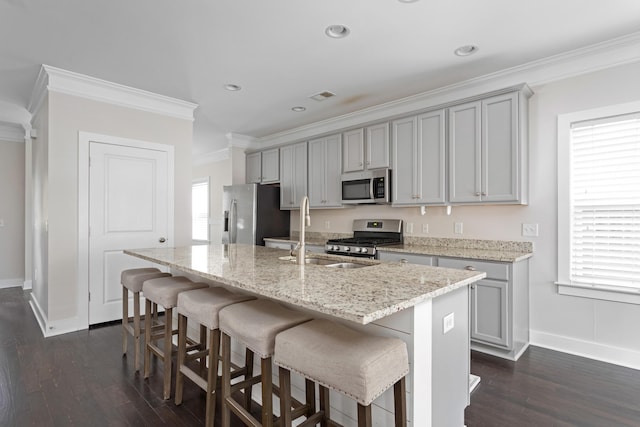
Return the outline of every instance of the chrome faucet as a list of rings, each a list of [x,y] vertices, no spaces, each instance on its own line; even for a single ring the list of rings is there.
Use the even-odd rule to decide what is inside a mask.
[[[296,263],[299,265],[305,265],[305,254],[306,250],[305,245],[305,228],[310,226],[309,199],[305,195],[300,202],[300,224],[299,241],[297,246],[298,250],[296,258]]]

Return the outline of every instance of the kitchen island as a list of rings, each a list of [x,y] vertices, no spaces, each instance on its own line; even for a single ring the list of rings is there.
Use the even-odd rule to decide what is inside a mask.
[[[408,343],[411,370],[407,382],[407,410],[410,426],[464,426],[464,409],[469,403],[468,383],[469,373],[469,285],[485,277],[486,273],[399,263],[386,263],[373,260],[357,259],[362,268],[334,268],[323,265],[297,265],[289,259],[289,251],[248,245],[232,244],[228,245],[201,245],[173,248],[126,250],[125,253],[169,268],[176,274],[187,274],[199,279],[211,280],[236,291],[250,293],[311,312],[317,317],[330,318],[376,334],[398,337]],[[354,402],[332,393],[335,420],[347,426],[355,425],[356,409]],[[373,409],[376,425],[392,425],[393,395],[388,391],[374,402]],[[314,254],[315,258],[354,263],[354,258]],[[303,380],[293,386],[301,393]]]

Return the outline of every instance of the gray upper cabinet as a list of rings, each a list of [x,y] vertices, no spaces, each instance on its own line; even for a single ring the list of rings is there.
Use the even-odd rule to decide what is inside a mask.
[[[254,153],[247,154],[246,159],[246,183],[276,183],[280,181],[279,160],[279,148],[275,148]]]
[[[341,207],[341,183],[342,153],[341,134],[316,139],[309,141],[308,152],[309,192],[310,208],[332,208]]]
[[[390,156],[389,133],[388,123],[383,123],[349,131],[343,133],[343,172],[351,172],[362,171],[366,169],[373,169],[390,167]]]
[[[393,121],[392,126],[392,151],[393,155],[392,176],[392,202],[393,206],[414,205],[427,205],[432,204],[441,205],[446,203],[446,177],[445,172],[446,144],[445,133],[446,129],[445,110],[438,110],[432,112]]]
[[[299,209],[300,200],[307,194],[307,143],[303,142],[286,146],[280,148],[280,187],[281,209]]]
[[[526,162],[526,136],[525,121],[527,93],[513,92],[449,108],[449,202],[454,203],[527,203]]]

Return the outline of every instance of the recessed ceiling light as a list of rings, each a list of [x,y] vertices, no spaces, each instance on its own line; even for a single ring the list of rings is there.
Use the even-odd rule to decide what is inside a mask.
[[[399,2],[406,3],[413,3],[418,1],[420,0],[398,0]]]
[[[302,112],[306,111],[306,108],[301,106],[295,106],[297,107],[292,107],[291,110],[295,112]]]
[[[479,49],[477,46],[473,45],[464,45],[454,50],[454,54],[458,56],[467,56],[476,53]]]
[[[239,91],[241,90],[241,86],[234,84],[225,84],[224,87],[226,90],[231,91]]]
[[[343,38],[347,36],[350,32],[349,28],[343,25],[335,24],[336,25],[331,25],[326,28],[325,30],[325,34],[330,37],[333,38]]]

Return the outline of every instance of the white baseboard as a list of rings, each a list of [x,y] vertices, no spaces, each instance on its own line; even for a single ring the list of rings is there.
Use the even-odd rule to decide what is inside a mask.
[[[45,313],[37,299],[33,293],[31,293],[31,298],[29,303],[44,336],[46,338],[80,330],[87,329],[87,327],[79,327],[79,319],[76,317],[54,321],[49,321]]]
[[[22,288],[23,286],[23,290],[31,290],[32,288],[32,280],[25,280],[23,283]]]
[[[24,278],[17,278],[13,279],[6,279],[0,280],[0,289],[15,287],[22,287],[24,282]]]
[[[609,363],[640,370],[640,351],[633,350],[580,340],[564,336],[562,336],[531,330],[530,333],[530,341],[531,345],[542,347]]]

